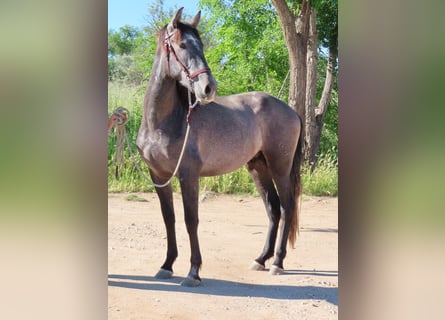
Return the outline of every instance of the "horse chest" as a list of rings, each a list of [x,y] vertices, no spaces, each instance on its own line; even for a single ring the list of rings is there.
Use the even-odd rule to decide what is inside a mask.
[[[166,135],[160,130],[156,130],[153,134],[147,135],[142,138],[139,136],[137,140],[138,146],[142,152],[142,156],[146,162],[150,165],[151,168],[155,169],[157,168],[165,170],[169,170],[172,150],[171,145],[171,138]]]

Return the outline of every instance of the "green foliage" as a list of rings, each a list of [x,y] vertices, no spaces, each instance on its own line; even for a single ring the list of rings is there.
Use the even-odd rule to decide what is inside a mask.
[[[337,159],[338,157],[338,92],[333,89],[331,101],[325,114],[324,119],[324,124],[320,141],[320,146],[318,154],[321,157],[328,155]]]
[[[141,84],[144,79],[144,73],[139,69],[134,56],[126,54],[122,55],[119,55],[109,60],[108,67],[108,81],[117,81],[130,84],[134,84],[136,85]]]
[[[111,30],[108,33],[108,81],[118,81],[133,84],[140,84],[143,79],[144,74],[137,66],[135,54],[140,42],[140,38],[144,35],[141,31],[134,27],[128,26],[124,26],[117,31]]]
[[[120,31],[109,30],[108,35],[108,56],[127,55],[132,54],[136,47],[136,43],[135,39],[139,36],[139,32],[137,28],[130,26],[126,25],[118,30]]]
[[[289,69],[288,64],[287,50],[282,35],[278,17],[269,1],[261,0],[253,2],[244,0],[238,1],[226,1],[202,0],[201,5],[205,11],[207,21],[205,25],[204,34],[213,34],[206,53],[207,60],[218,83],[218,91],[220,95],[225,95],[249,91],[263,91],[277,95]],[[287,97],[287,92],[283,92],[281,98]]]
[[[337,50],[338,44],[338,0],[317,0],[312,2],[317,11],[317,28],[319,41],[322,46],[333,50]]]

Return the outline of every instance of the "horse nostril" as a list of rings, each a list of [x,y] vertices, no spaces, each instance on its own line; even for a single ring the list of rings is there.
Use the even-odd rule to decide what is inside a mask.
[[[205,94],[208,95],[211,93],[211,88],[208,84],[205,88]]]

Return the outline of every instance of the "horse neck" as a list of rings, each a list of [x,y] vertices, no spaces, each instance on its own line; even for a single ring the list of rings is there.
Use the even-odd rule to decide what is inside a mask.
[[[144,101],[144,120],[149,128],[154,129],[159,128],[160,124],[175,113],[181,112],[180,103],[176,86],[176,80],[173,79],[167,76],[165,58],[158,54],[154,62]]]

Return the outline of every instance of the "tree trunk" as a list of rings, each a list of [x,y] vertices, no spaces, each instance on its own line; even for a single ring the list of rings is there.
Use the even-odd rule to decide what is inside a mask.
[[[295,21],[296,37],[295,42],[296,46],[292,47],[288,47],[289,51],[295,51],[295,68],[291,69],[290,76],[289,101],[290,106],[295,109],[302,119],[304,128],[306,116],[307,118],[305,105],[306,101],[307,80],[306,82],[307,72],[307,49],[310,9],[310,3],[306,0],[301,0],[300,9]],[[294,105],[291,104],[291,100],[295,101]],[[305,131],[305,127],[303,131]]]
[[[289,94],[288,104],[296,110],[302,120],[303,126],[301,133],[303,137],[303,151],[305,162],[309,162],[314,170],[317,160],[316,156],[319,149],[321,133],[323,125],[323,117],[329,103],[333,85],[337,53],[336,48],[330,48],[330,52],[325,83],[321,99],[316,109],[317,72],[318,51],[318,38],[316,24],[316,12],[308,0],[297,0],[298,12],[294,8],[290,10],[286,0],[271,0],[274,6],[280,19],[285,41],[289,52],[290,75]]]
[[[314,160],[311,157],[313,153],[314,137],[316,129],[315,112],[316,101],[317,81],[318,44],[318,37],[316,27],[316,12],[314,8],[311,8],[309,18],[309,23],[307,47],[307,77],[305,106],[306,114],[305,125],[306,129],[305,134],[306,147],[304,157],[304,159],[310,163]]]
[[[310,159],[311,167],[312,172],[314,170],[317,162],[317,158],[316,156],[319,150],[321,134],[324,122],[323,119],[330,101],[332,91],[335,77],[334,78],[334,73],[336,66],[337,54],[337,50],[334,48],[330,48],[328,62],[326,70],[326,77],[322,94],[319,104],[315,111],[315,128],[314,133],[312,137],[313,141],[311,149]]]
[[[274,6],[280,19],[285,41],[288,49],[289,55],[290,73],[289,77],[290,81],[289,88],[288,104],[298,113],[303,122],[303,126],[301,134],[305,137],[305,128],[306,110],[305,106],[306,100],[306,83],[307,69],[306,65],[307,47],[307,36],[311,4],[306,0],[301,0],[299,6],[299,11],[296,16],[289,8],[285,0],[271,0]],[[305,141],[303,145],[303,150],[307,149]]]

